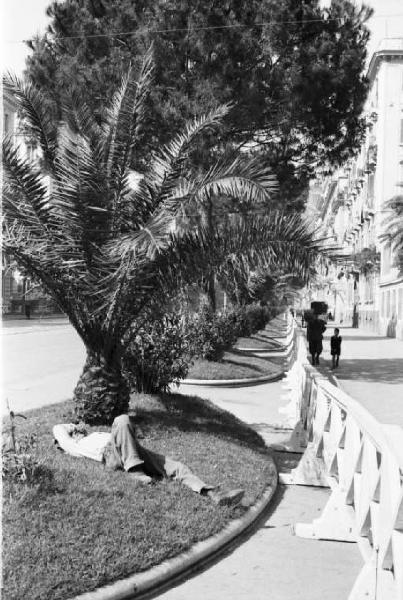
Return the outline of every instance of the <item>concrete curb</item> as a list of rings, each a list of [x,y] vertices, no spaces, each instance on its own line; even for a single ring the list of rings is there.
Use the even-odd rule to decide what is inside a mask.
[[[282,347],[274,348],[251,348],[243,347],[235,348],[233,349],[237,352],[243,352],[248,354],[261,353],[271,353],[279,355],[280,354],[285,352],[287,347],[285,346],[280,346]]]
[[[215,380],[191,379],[181,380],[180,385],[190,385],[210,387],[244,387],[252,385],[277,381],[283,378],[287,369],[283,368],[278,370],[275,374],[253,378],[224,380]],[[274,353],[273,358],[283,358],[287,360],[293,349],[293,342],[291,339],[290,343],[281,350],[282,354]],[[260,351],[255,349],[254,352],[258,357],[258,353],[262,354],[265,352],[263,358],[269,358],[270,351]],[[250,350],[240,349],[238,348],[239,351],[248,351]]]
[[[138,598],[174,583],[179,578],[188,575],[197,568],[202,567],[216,554],[225,550],[233,541],[247,530],[261,515],[269,505],[278,485],[278,474],[272,485],[267,486],[261,498],[240,518],[229,523],[223,530],[207,539],[197,543],[188,550],[173,558],[165,561],[144,572],[133,575],[125,579],[95,590],[76,596],[69,600],[126,600]]]
[[[253,378],[224,380],[213,380],[191,379],[181,380],[180,385],[190,385],[210,387],[244,387],[257,384],[271,382],[279,380],[283,378],[285,370],[281,368],[277,373],[270,375]]]

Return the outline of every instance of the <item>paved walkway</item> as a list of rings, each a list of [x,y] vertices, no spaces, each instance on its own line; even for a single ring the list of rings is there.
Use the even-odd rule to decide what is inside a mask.
[[[395,339],[380,337],[373,333],[360,329],[354,329],[340,326],[340,334],[343,338],[342,345],[342,351],[339,368],[334,371],[342,389],[357,400],[382,423],[399,425],[403,427],[403,341]],[[325,335],[323,359],[319,370],[328,373],[331,364],[329,339],[333,332],[333,325],[328,327]]]
[[[298,486],[279,486],[270,514],[251,536],[231,553],[203,572],[159,596],[159,600],[255,600],[320,600],[345,600],[362,565],[360,552],[355,544],[349,544],[301,539],[293,535],[292,526],[298,522],[310,522],[320,514],[329,496],[329,489]],[[285,425],[279,408],[287,403],[280,381],[252,387],[226,389],[222,388],[203,388],[199,386],[181,386],[180,393],[197,395],[209,399],[222,408],[228,410],[255,428],[263,437],[268,445],[288,439],[290,432],[280,429]],[[283,464],[295,455],[276,455]]]
[[[279,487],[271,513],[265,521],[249,539],[220,561],[203,572],[159,596],[159,600],[216,600],[267,600],[269,596],[273,600],[341,600],[345,600],[363,563],[356,544],[305,540],[292,535],[291,525],[297,522],[309,522],[319,515],[329,495],[328,490],[298,486]],[[343,339],[342,356],[336,375],[343,389],[358,400],[382,422],[403,424],[403,342],[377,336],[371,333],[351,328],[340,328]],[[280,381],[252,387],[226,389],[222,388],[202,388],[198,386],[182,386],[179,391],[185,394],[203,396],[251,425],[262,434],[268,444],[287,438],[289,434],[281,429],[283,421],[279,410],[286,402]],[[320,370],[329,375],[331,362],[329,338],[334,329],[330,326],[326,334]],[[292,457],[284,454],[278,458]]]

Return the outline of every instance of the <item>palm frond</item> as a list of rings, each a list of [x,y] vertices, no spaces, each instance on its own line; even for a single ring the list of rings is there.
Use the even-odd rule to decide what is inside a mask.
[[[390,243],[394,249],[398,251],[403,249],[403,195],[398,195],[393,197],[385,203],[383,208],[384,218],[382,224],[384,231],[379,237],[381,241]]]
[[[88,140],[80,135],[75,135],[69,128],[64,128],[60,135],[60,145],[55,161],[56,168],[51,195],[52,204],[58,212],[60,226],[67,235],[75,240],[81,240],[82,246],[88,253],[92,244],[102,245],[111,236],[111,228],[110,223],[112,208],[112,203],[105,173]]]
[[[156,252],[167,245],[169,235],[173,228],[176,217],[186,215],[186,204],[203,205],[208,198],[215,197],[229,197],[250,205],[266,203],[273,193],[277,192],[277,182],[275,177],[269,169],[259,170],[257,162],[245,162],[238,160],[216,165],[204,176],[187,180],[183,179],[172,185],[169,196],[150,217],[148,221],[143,223],[137,231],[133,231],[117,239],[114,245],[114,251],[124,256],[135,249],[146,253],[150,257]]]
[[[6,91],[13,95],[16,99],[23,118],[32,134],[39,143],[45,160],[47,165],[52,165],[57,145],[57,121],[51,104],[33,84],[28,81],[22,81],[14,75],[8,74],[3,83]]]
[[[140,131],[143,125],[146,111],[146,102],[150,92],[153,78],[154,67],[153,60],[153,51],[151,46],[144,58],[140,74],[136,83],[133,78],[132,68],[126,75],[120,89],[114,98],[109,113],[108,123],[109,127],[109,133],[107,140],[106,162],[105,166],[107,177],[110,182],[114,197],[114,205],[113,209],[114,219],[118,219],[120,195],[126,184],[126,180],[133,158],[133,151],[138,140]]]
[[[147,177],[154,192],[155,206],[157,206],[169,197],[178,180],[183,174],[182,170],[187,157],[187,151],[191,148],[195,141],[202,133],[216,129],[222,125],[222,120],[228,113],[230,109],[230,105],[221,105],[216,109],[199,118],[196,118],[185,126],[185,130],[175,137],[172,142],[163,148],[162,151],[154,155]]]
[[[6,179],[3,191],[3,207],[6,218],[20,220],[28,228],[33,231],[41,232],[42,234],[49,233],[49,228],[55,225],[55,216],[49,203],[48,192],[42,173],[30,163],[21,156],[18,148],[14,146],[11,140],[6,138],[3,142],[2,160]]]
[[[82,102],[80,94],[74,89],[69,98],[65,100],[61,108],[64,122],[72,132],[81,136],[88,140],[94,154],[97,158],[99,162],[105,162],[106,149],[107,127],[105,123],[99,124],[96,119],[92,110]]]
[[[246,218],[239,215],[212,229],[201,226],[196,229],[171,233],[165,239],[163,244],[153,246],[153,252],[149,254],[147,243],[143,246],[139,243],[130,244],[126,250],[124,262],[119,264],[117,256],[111,257],[110,274],[107,283],[101,292],[106,306],[116,305],[113,311],[116,325],[124,331],[133,315],[129,307],[134,298],[143,307],[159,298],[162,294],[167,295],[177,292],[182,286],[194,283],[210,272],[228,264],[239,265],[245,268],[281,269],[283,273],[291,271],[306,281],[313,274],[313,266],[323,252],[323,243],[299,216],[291,217],[285,213],[274,212],[264,217],[254,215]],[[121,310],[119,316],[116,309],[117,304]]]

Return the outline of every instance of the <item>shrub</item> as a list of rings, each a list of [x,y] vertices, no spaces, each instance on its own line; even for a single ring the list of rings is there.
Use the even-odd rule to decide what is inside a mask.
[[[247,305],[249,306],[239,308],[234,312],[236,333],[237,337],[247,337],[256,332],[263,329],[272,316],[272,312],[269,308],[256,305]]]
[[[193,356],[212,361],[218,361],[222,358],[224,351],[233,345],[237,337],[235,330],[234,323],[231,313],[223,314],[214,314],[209,308],[205,306],[199,312],[188,319],[187,326],[190,335],[191,343],[191,348]]]
[[[251,333],[255,333],[260,330],[264,329],[265,326],[268,320],[267,315],[264,308],[256,305],[252,305],[247,307],[247,317],[251,331]]]
[[[215,314],[206,306],[202,307],[199,313],[188,319],[186,326],[189,332],[191,340],[191,348],[193,356],[202,358],[212,361],[219,361],[222,357],[225,351],[229,349],[236,341],[240,337],[247,337],[256,332],[263,329],[274,313],[270,308],[257,305],[251,305],[238,308],[223,314]]]
[[[42,460],[35,456],[35,450],[37,443],[37,438],[35,434],[21,436],[18,440],[8,445],[4,445],[2,449],[2,476],[4,481],[11,485],[10,492],[13,488],[11,486],[23,484],[31,488],[35,486],[44,487],[48,487],[53,481],[53,472],[43,464]]]
[[[178,384],[180,380],[186,377],[191,359],[188,340],[189,336],[184,326],[182,318],[178,315],[163,315],[157,320],[147,323],[137,331],[135,336],[126,348],[123,360],[123,370],[131,388],[139,392],[152,393],[167,391],[171,383]]]

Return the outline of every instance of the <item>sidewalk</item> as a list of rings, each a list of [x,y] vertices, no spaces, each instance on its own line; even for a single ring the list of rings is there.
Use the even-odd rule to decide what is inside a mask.
[[[340,366],[332,372],[336,377],[342,389],[362,404],[380,423],[399,425],[403,428],[403,341],[395,339],[380,337],[373,333],[360,329],[355,329],[339,326],[341,335],[343,339],[341,351]],[[330,337],[333,333],[334,325],[329,323],[325,334],[324,349],[319,370],[325,374],[329,373],[331,364],[330,349]]]
[[[343,600],[347,598],[362,564],[361,556],[357,545],[341,543],[301,539],[293,535],[292,527],[297,522],[310,522],[320,514],[330,494],[329,489],[298,486],[279,486],[269,514],[248,539],[208,569],[158,596],[160,600],[268,600]],[[255,428],[269,445],[274,442],[281,443],[282,439],[289,439],[290,431],[281,431],[285,419],[278,409],[287,404],[280,381],[252,387],[224,389],[183,386],[180,392],[189,395],[196,395],[209,399],[219,406],[229,411]],[[293,461],[295,455],[277,453],[278,462],[286,464]]]
[[[293,537],[291,527],[297,522],[309,522],[319,515],[329,495],[329,490],[302,486],[279,486],[270,514],[250,537],[224,558],[203,572],[159,596],[160,600],[265,600],[323,600],[345,600],[363,563],[357,544],[307,540]],[[394,339],[384,338],[362,330],[340,327],[340,332],[343,338],[340,366],[335,372],[331,371],[330,344],[329,339],[333,332],[333,323],[326,332],[323,353],[319,370],[327,375],[335,373],[341,387],[361,403],[381,422],[403,425],[403,342]],[[290,435],[282,430],[282,415],[278,409],[286,403],[280,381],[247,388],[222,389],[185,386],[180,393],[207,398],[251,425],[262,435],[268,445]],[[292,459],[293,455],[277,454],[281,462]]]

